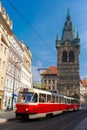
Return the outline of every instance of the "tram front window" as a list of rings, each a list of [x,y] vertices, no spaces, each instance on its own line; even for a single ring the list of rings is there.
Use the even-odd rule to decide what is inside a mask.
[[[18,98],[18,102],[26,103],[30,102],[34,102],[34,96],[36,100],[37,102],[36,96],[35,95],[37,94],[33,93],[27,92],[29,93],[20,92]]]

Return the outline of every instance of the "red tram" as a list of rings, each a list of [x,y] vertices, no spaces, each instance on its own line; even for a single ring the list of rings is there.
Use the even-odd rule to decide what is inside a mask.
[[[65,111],[69,111],[78,110],[80,106],[79,104],[79,100],[69,97],[67,97],[63,95],[51,92],[48,91],[35,88],[30,88],[32,89],[27,90],[29,89],[22,89],[19,93],[18,100],[16,104],[16,108],[15,113],[16,113],[16,117],[20,117],[25,118],[23,117],[28,117],[29,119],[42,118],[49,116],[60,114],[64,112]]]

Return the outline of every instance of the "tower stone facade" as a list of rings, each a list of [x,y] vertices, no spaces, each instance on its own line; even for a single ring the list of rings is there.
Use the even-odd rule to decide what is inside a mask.
[[[57,59],[58,63],[57,62],[58,69],[57,76],[58,82],[57,84],[58,88],[58,92],[65,95],[70,96],[76,97],[79,98],[80,90],[80,83],[79,66],[79,61],[80,45],[80,39],[78,35],[78,31],[77,33],[77,36],[74,35],[74,32],[71,19],[70,16],[69,10],[68,8],[66,19],[63,30],[61,40],[58,39],[58,35],[57,34],[56,42],[56,46],[58,53]]]

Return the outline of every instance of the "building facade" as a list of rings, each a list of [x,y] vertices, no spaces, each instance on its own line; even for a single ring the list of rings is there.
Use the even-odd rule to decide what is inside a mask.
[[[32,54],[29,48],[22,42],[21,41],[21,45],[23,49],[23,59],[22,66],[21,75],[21,79],[22,87],[27,88],[31,88],[32,86],[32,79],[31,66],[32,58]]]
[[[8,59],[8,52],[9,44],[8,39],[7,39],[5,34],[0,24],[0,110],[1,108],[3,103],[4,93],[4,89],[6,74],[6,67]]]
[[[45,70],[41,75],[41,87],[47,89],[48,91],[57,92],[57,66],[51,66]]]
[[[80,81],[80,102],[81,106],[87,106],[87,79],[84,79]]]
[[[59,93],[69,96],[73,96],[79,98],[80,92],[80,83],[79,66],[79,61],[80,45],[80,39],[78,35],[78,34],[77,32],[77,36],[75,36],[73,28],[72,23],[69,12],[69,10],[68,8],[66,19],[63,30],[61,39],[58,39],[58,35],[57,34],[56,42],[56,46],[58,54],[57,59],[58,63],[57,64],[58,67],[57,78],[58,83],[57,84]]]
[[[32,76],[31,69],[32,55],[30,49],[27,48],[26,45],[19,41],[15,35],[14,34],[12,30],[12,21],[10,19],[8,14],[6,13],[5,8],[2,7],[2,3],[0,1],[0,109],[4,109],[8,106],[11,107],[15,106],[16,100],[17,102],[18,91],[19,91],[21,87],[26,87],[30,88],[32,85]]]
[[[12,104],[13,99],[11,98],[14,98],[14,103],[16,102],[19,88],[21,88],[21,65],[23,56],[22,49],[19,42],[15,36],[16,35],[12,35],[9,39],[10,45],[8,57],[8,61],[7,65],[6,76],[5,86],[4,93],[4,102],[3,106],[4,108],[8,106],[11,107],[13,103]]]
[[[8,61],[9,47],[10,47],[9,38],[12,33],[11,31],[12,25],[12,21],[11,21],[6,13],[5,9],[3,8],[1,2],[0,3],[0,109],[2,109],[4,98],[4,91],[5,87],[6,75],[7,65]]]

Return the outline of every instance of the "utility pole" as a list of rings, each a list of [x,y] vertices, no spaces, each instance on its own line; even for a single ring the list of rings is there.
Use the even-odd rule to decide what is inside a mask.
[[[49,68],[38,68],[37,70],[41,76],[41,74],[40,71],[47,70]],[[42,83],[43,79],[44,75],[43,77],[42,75],[42,77],[41,80],[42,78],[41,84],[44,84]],[[46,89],[46,85],[42,85],[44,86],[44,89]]]
[[[13,83],[13,87],[12,91],[13,89],[12,94],[12,99],[11,108],[13,111],[13,104],[14,98],[14,94],[15,82],[15,78],[16,74],[15,76],[16,72],[16,66],[18,63],[22,63],[20,62],[15,62],[14,67],[14,76]]]

